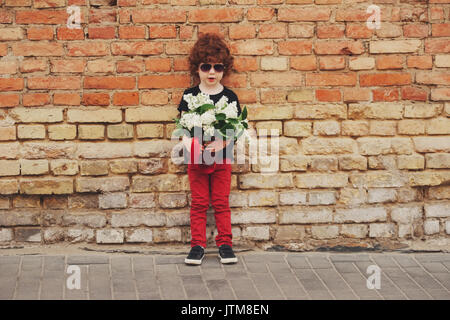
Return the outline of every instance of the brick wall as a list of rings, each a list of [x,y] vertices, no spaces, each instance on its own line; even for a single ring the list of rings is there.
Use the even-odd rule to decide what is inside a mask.
[[[0,0],[0,243],[24,242],[161,243],[167,242],[185,243],[189,241],[189,219],[190,191],[185,165],[176,165],[171,160],[173,121],[183,90],[193,84],[188,72],[187,53],[201,32],[218,32],[225,36],[235,57],[235,71],[222,82],[237,93],[242,105],[248,106],[251,127],[261,134],[263,129],[278,129],[281,135],[279,170],[275,176],[262,175],[258,164],[233,165],[231,203],[233,231],[236,242],[260,245],[285,245],[291,248],[316,248],[322,246],[397,246],[400,242],[450,239],[450,0],[232,0]],[[66,10],[71,4],[80,7],[81,29],[71,29],[66,26],[69,15]],[[380,29],[369,28],[366,22],[370,15],[365,9],[375,3],[381,10]],[[210,207],[208,233],[213,241],[213,211]]]

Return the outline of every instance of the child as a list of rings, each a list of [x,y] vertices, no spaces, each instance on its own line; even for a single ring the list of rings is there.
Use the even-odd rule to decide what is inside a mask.
[[[191,232],[191,249],[184,263],[200,265],[205,254],[206,240],[206,212],[209,206],[209,198],[210,192],[213,207],[215,211],[215,217],[218,234],[215,240],[219,250],[220,263],[237,263],[237,258],[232,249],[231,214],[229,204],[229,198],[231,178],[231,160],[233,153],[229,150],[233,147],[232,141],[217,140],[209,142],[206,146],[198,145],[198,139],[184,136],[183,141],[185,148],[190,160],[194,158],[190,151],[197,150],[204,152],[210,152],[215,159],[224,159],[208,166],[203,159],[200,164],[188,160],[188,175],[190,183],[192,201],[190,210]],[[208,33],[202,34],[194,45],[189,55],[190,73],[199,84],[194,87],[186,89],[182,95],[190,93],[195,96],[201,92],[209,95],[210,99],[217,103],[225,94],[229,103],[236,101],[238,115],[242,112],[236,94],[231,90],[220,83],[221,79],[229,74],[233,65],[233,59],[226,44],[220,36]],[[180,112],[189,110],[186,102],[182,98],[178,108]]]

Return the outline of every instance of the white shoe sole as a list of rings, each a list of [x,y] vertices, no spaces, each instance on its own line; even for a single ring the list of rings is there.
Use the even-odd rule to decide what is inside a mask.
[[[202,261],[204,257],[204,256],[199,260],[189,259],[185,258],[185,264],[194,265],[201,265]]]
[[[220,262],[223,264],[226,264],[237,263],[238,260],[237,257],[233,258],[222,258],[219,253],[218,257],[220,258]]]

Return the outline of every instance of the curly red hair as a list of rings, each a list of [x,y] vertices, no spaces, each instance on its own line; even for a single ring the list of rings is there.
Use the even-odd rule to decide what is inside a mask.
[[[222,36],[214,33],[202,33],[190,51],[189,60],[189,68],[191,76],[193,76],[196,82],[200,81],[198,73],[198,68],[201,63],[214,62],[219,62],[223,63],[225,67],[223,77],[224,78],[231,73],[234,59],[230,52],[230,50],[227,45]]]

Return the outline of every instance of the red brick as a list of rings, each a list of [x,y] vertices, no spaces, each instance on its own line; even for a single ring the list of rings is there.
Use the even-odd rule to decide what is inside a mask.
[[[136,81],[135,77],[116,77],[112,76],[110,77],[85,77],[84,79],[83,88],[88,89],[135,89]]]
[[[361,39],[367,38],[365,39],[371,38],[373,34],[373,30],[369,29],[366,25],[362,25],[348,24],[346,28],[346,37],[348,38]]]
[[[169,72],[171,69],[171,59],[169,58],[154,58],[150,59],[145,60],[145,69],[149,71],[156,72]]]
[[[426,56],[408,56],[407,59],[407,66],[408,68],[427,69],[432,69],[432,65],[433,63],[431,54]]]
[[[60,76],[62,77],[40,77],[28,78],[27,85],[28,89],[46,89],[50,90],[55,89],[67,90],[68,89],[80,89],[80,77]]]
[[[450,41],[447,40],[449,39],[425,39],[425,53],[450,53]]]
[[[331,14],[331,10],[326,8],[320,8],[317,7],[313,8],[278,8],[278,21],[329,21]]]
[[[442,23],[440,24],[432,24],[432,36],[435,37],[449,37],[450,35],[450,23]]]
[[[342,98],[341,91],[337,89],[332,90],[324,89],[317,89],[315,92],[317,101],[326,102],[336,102],[341,101]]]
[[[52,43],[26,42],[24,43],[12,43],[12,50],[14,55],[17,56],[64,56],[64,51],[62,43]]]
[[[285,38],[286,36],[286,25],[282,24],[263,24],[261,25],[260,25],[258,34],[259,38],[269,38],[273,39],[280,38]]]
[[[68,56],[105,56],[109,55],[109,50],[107,44],[102,42],[89,42],[88,46],[86,42],[81,42],[83,43],[69,43],[67,44],[67,48]]]
[[[274,17],[275,12],[274,8],[264,8],[252,7],[248,9],[247,14],[247,20],[250,21],[265,21],[270,20]]]
[[[122,39],[145,39],[146,35],[146,27],[144,26],[123,26],[119,27],[119,38]]]
[[[232,54],[239,55],[269,55],[273,54],[274,50],[274,46],[273,42],[269,40],[255,39],[244,41],[239,41],[231,43],[230,48]]]
[[[82,99],[82,103],[83,105],[102,106],[106,106],[110,105],[110,97],[108,93],[99,93],[95,92],[97,93],[84,93]]]
[[[215,23],[228,22],[239,22],[243,20],[243,9],[233,8],[209,8],[207,9],[196,9],[188,12],[188,21],[196,23],[201,22],[211,22]]]
[[[317,68],[316,56],[312,55],[308,56],[296,56],[290,57],[290,65],[291,69],[305,71],[316,70]]]
[[[16,13],[16,24],[47,24],[66,25],[69,15],[66,11],[66,9],[62,10],[18,10],[14,13]],[[80,22],[83,23],[85,22],[83,18],[83,13],[81,10],[80,15]]]
[[[67,105],[76,106],[80,105],[80,97],[79,93],[55,93],[53,96],[53,104],[56,105]]]
[[[372,90],[373,97],[373,101],[376,102],[381,101],[390,102],[395,101],[399,101],[399,90],[396,88],[383,88],[379,89],[376,89]]]
[[[149,88],[187,88],[190,84],[190,76],[182,74],[183,75],[158,75],[140,76],[138,79],[138,89]]]
[[[30,93],[28,94],[24,94],[23,97],[23,105],[26,106],[42,106],[50,104],[50,96],[46,93]]]
[[[169,38],[176,38],[177,34],[176,28],[175,25],[166,25],[162,26],[150,26],[149,29],[149,37],[150,39]]]
[[[411,74],[407,73],[378,73],[376,74],[360,74],[360,86],[381,86],[402,85],[411,84],[412,80]]]
[[[344,37],[345,27],[344,25],[320,25],[318,26],[317,27],[317,36],[319,39],[326,38],[340,38]]]
[[[11,107],[18,106],[20,101],[20,96],[17,94],[0,94],[0,108],[5,107]]]
[[[286,55],[302,55],[311,54],[312,52],[312,41],[308,40],[292,40],[290,41],[282,41],[278,42],[278,48],[279,54]]]
[[[127,106],[132,105],[139,105],[139,92],[115,92],[113,96],[113,105]]]
[[[234,69],[239,72],[254,71],[258,70],[258,66],[257,59],[254,57],[236,57],[234,60]]]
[[[403,65],[404,57],[399,55],[390,55],[386,56],[380,56],[376,58],[376,68],[380,70],[393,69],[402,69]]]
[[[427,91],[420,88],[414,87],[402,87],[401,90],[401,94],[402,100],[406,100],[423,101],[427,101],[428,94]]]
[[[313,73],[306,73],[306,86],[343,86],[356,85],[357,78],[356,73],[319,73],[321,74]]]
[[[135,9],[131,11],[132,19],[133,23],[181,23],[186,22],[186,10],[179,10],[159,9],[153,8],[151,9]]]
[[[182,25],[184,26],[180,26],[180,30],[179,31],[180,35],[180,39],[192,39],[194,32],[194,27],[192,26],[188,26]]]
[[[53,59],[55,60],[51,60],[51,72],[58,73],[83,73],[85,68],[86,64],[84,60],[76,60],[58,59],[60,60]]]
[[[344,69],[345,67],[345,57],[341,56],[334,56],[330,57],[320,57],[319,60],[319,69],[322,70],[337,70]]]
[[[240,24],[236,25],[231,25],[229,28],[229,35],[230,39],[251,39],[256,37],[256,29],[254,25],[250,24],[242,25],[243,24]],[[261,33],[261,29],[260,27],[260,31]]]
[[[24,79],[18,78],[0,78],[0,91],[18,91],[23,90],[24,86]]]
[[[428,36],[428,29],[429,29],[427,24],[419,25],[421,24],[411,24],[409,25],[404,25],[403,28],[403,33],[404,37],[413,38],[424,38]]]
[[[85,38],[84,31],[81,29],[71,29],[66,27],[62,27],[57,29],[57,39],[60,40],[84,40]]]
[[[314,52],[317,54],[360,54],[364,53],[364,47],[361,41],[328,41],[324,42],[314,42]]]
[[[137,41],[139,42],[113,42],[111,45],[111,53],[114,55],[155,55],[163,53],[163,43],[159,42]]]
[[[89,27],[88,29],[88,33],[89,39],[115,39],[115,27]]]
[[[117,61],[117,73],[139,73],[143,71],[144,69],[144,61],[141,59],[135,59],[133,60],[129,60]]]
[[[49,27],[31,27],[26,30],[27,35],[28,40],[52,40],[53,38],[53,28]]]
[[[0,9],[0,23],[6,23],[4,24],[12,23],[13,21],[13,16],[14,12],[12,10]]]

